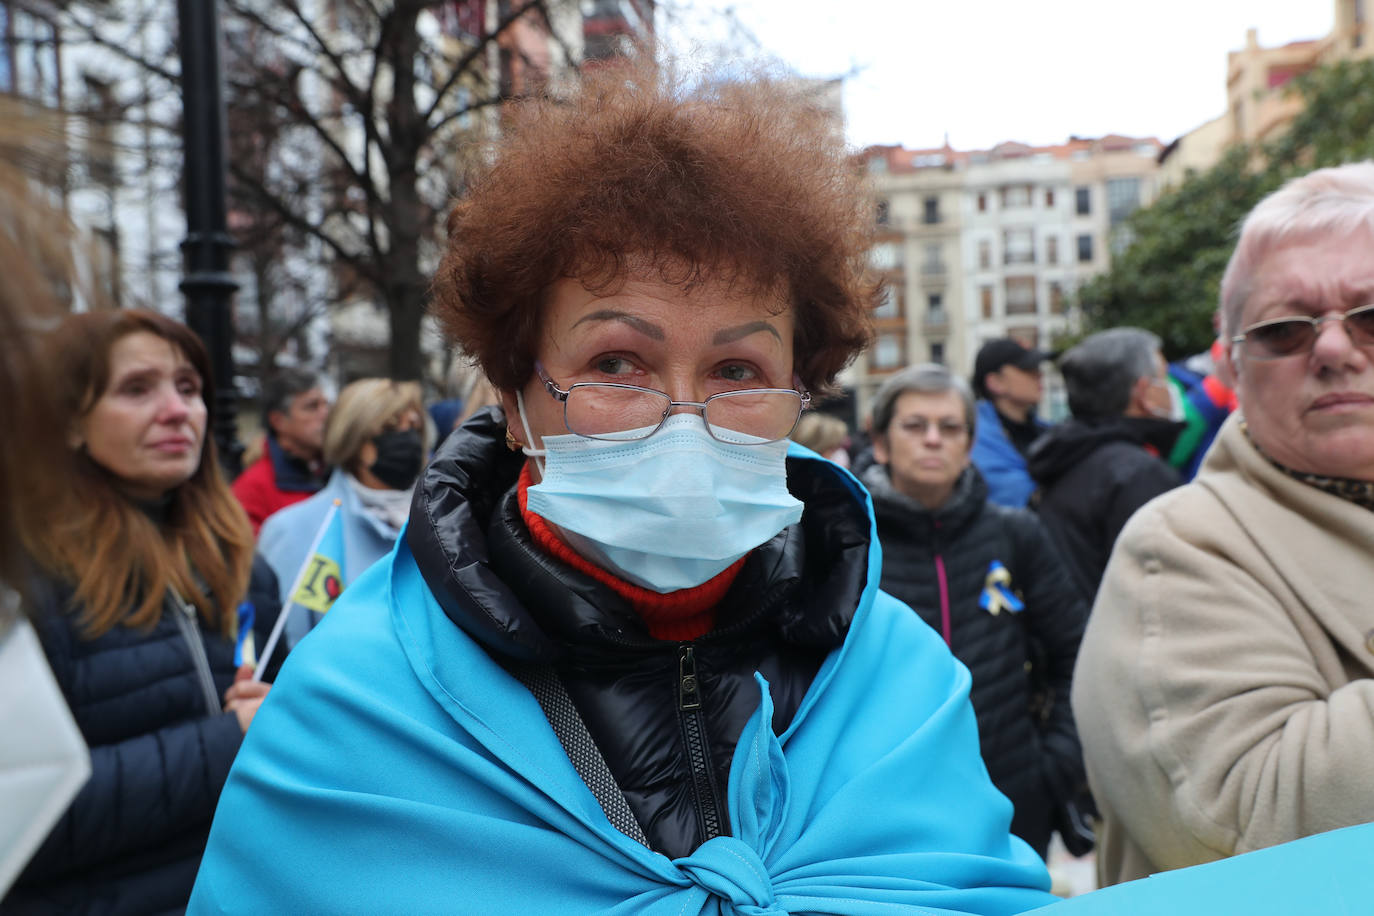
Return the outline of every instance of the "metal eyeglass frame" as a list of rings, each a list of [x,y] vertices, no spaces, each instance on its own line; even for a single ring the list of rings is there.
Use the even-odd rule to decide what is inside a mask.
[[[1352,345],[1357,346],[1371,346],[1357,340],[1345,322],[1348,316],[1374,314],[1374,304],[1368,304],[1351,309],[1338,315],[1326,315],[1315,317],[1294,315],[1277,318],[1259,322],[1243,329],[1241,333],[1230,338],[1231,344],[1243,346],[1248,336],[1257,329],[1293,322],[1310,324],[1313,329],[1313,335],[1307,345],[1290,353],[1271,355],[1257,355],[1249,354],[1251,359],[1264,360],[1282,359],[1311,353],[1322,332],[1324,323],[1335,321],[1340,322]]]
[[[560,388],[546,372],[540,361],[536,361],[534,367],[546,390],[553,398],[563,404],[564,424],[568,432],[588,438],[603,441],[639,441],[649,437],[659,430],[668,418],[673,408],[682,406],[696,408],[710,437],[726,444],[747,445],[764,445],[786,440],[795,429],[803,411],[811,406],[811,394],[802,385],[798,376],[793,375],[796,388],[752,388],[714,394],[699,402],[674,400],[665,392],[655,389],[618,383],[584,382],[573,383],[566,389]],[[614,439],[605,437],[591,436],[572,430],[568,422],[567,403],[572,391],[580,387],[614,388],[632,391],[643,392],[668,399],[668,405],[656,426],[643,436],[632,439]],[[741,442],[723,439],[715,435],[705,416],[706,405],[713,399],[772,392],[796,394],[800,398],[797,416],[787,433],[776,438],[754,442]]]

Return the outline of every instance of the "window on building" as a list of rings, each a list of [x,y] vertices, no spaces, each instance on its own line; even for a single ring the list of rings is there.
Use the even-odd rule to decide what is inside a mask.
[[[930,361],[939,364],[944,364],[945,360],[945,344],[942,342],[932,342],[929,347],[930,351]]]
[[[1051,265],[1058,265],[1058,236],[1051,235],[1046,238],[1046,262]]]
[[[1119,256],[1127,250],[1135,240],[1135,233],[1128,224],[1121,224],[1111,230],[1109,236],[1109,243],[1113,257]]]
[[[947,317],[943,307],[943,298],[941,293],[929,293],[927,296],[927,312],[926,319],[928,323],[942,325],[947,322]]]
[[[984,239],[978,242],[978,260],[979,268],[985,270],[992,268],[992,250],[990,240]]]
[[[113,192],[118,182],[115,167],[113,126],[119,118],[118,107],[111,83],[87,74],[84,78],[86,92],[85,103],[89,128],[87,133],[86,166],[91,181],[107,192]]]
[[[1033,230],[1026,228],[1005,230],[1003,235],[1004,264],[1013,264],[1034,263],[1034,237]]]
[[[1001,188],[1001,205],[1003,209],[1027,208],[1031,206],[1032,189],[1031,185],[1011,185]]]
[[[986,212],[988,203],[987,194],[981,191],[977,196],[977,210],[980,212]]]
[[[870,263],[877,270],[894,270],[900,265],[900,249],[897,243],[885,242],[873,246],[870,252]]]
[[[896,333],[880,334],[876,339],[872,353],[872,367],[878,369],[889,369],[899,367],[902,363],[902,340]]]
[[[1093,261],[1093,237],[1089,234],[1081,234],[1077,236],[1077,258],[1080,263],[1087,263]]]
[[[875,318],[899,318],[901,313],[900,304],[900,298],[896,286],[889,284],[884,287],[879,305],[873,312]]]
[[[1109,221],[1113,226],[1123,221],[1140,205],[1140,179],[1133,177],[1107,179],[1106,188]]]
[[[118,306],[123,301],[120,265],[120,239],[118,226],[95,229],[93,243],[89,246],[86,261],[90,268],[97,289],[112,303]]]
[[[990,285],[984,285],[979,288],[981,307],[981,314],[983,319],[989,320],[994,317],[994,288]]]
[[[1075,206],[1076,214],[1082,216],[1091,214],[1091,191],[1090,187],[1083,186],[1075,188]]]
[[[890,220],[889,207],[889,201],[884,199],[877,201],[876,205],[875,220],[878,225],[888,225]]]
[[[935,196],[926,196],[923,202],[923,221],[926,225],[940,223],[939,198]]]
[[[942,246],[938,243],[925,244],[924,253],[924,258],[921,269],[923,274],[943,274],[945,270],[942,254]]]
[[[1005,306],[1007,315],[1036,314],[1036,282],[1034,277],[1028,276],[1021,277],[1008,277],[1005,281]]]
[[[1044,197],[1046,209],[1053,209],[1055,205],[1055,194],[1053,188],[1046,188]]]
[[[1049,306],[1052,313],[1057,314],[1063,314],[1066,309],[1066,298],[1064,292],[1063,284],[1058,281],[1050,281],[1048,284]]]
[[[1035,349],[1039,347],[1039,332],[1037,328],[1030,327],[1028,328],[1014,328],[1008,330],[1008,335],[1028,349]]]

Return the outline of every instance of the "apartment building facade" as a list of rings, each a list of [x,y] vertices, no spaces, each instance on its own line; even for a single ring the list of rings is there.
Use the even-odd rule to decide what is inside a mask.
[[[1243,47],[1227,53],[1227,112],[1172,141],[1161,156],[1161,187],[1179,185],[1190,173],[1205,170],[1217,162],[1228,147],[1238,144],[1267,142],[1281,135],[1302,108],[1302,100],[1289,91],[1292,80],[1314,68],[1342,60],[1362,60],[1374,55],[1374,18],[1370,14],[1370,0],[1333,0],[1333,28],[1326,36],[1270,47],[1260,46],[1256,29],[1248,29]]]
[[[1154,198],[1159,143],[1156,139],[1112,136],[1094,139],[1072,138],[1064,144],[1042,148],[1006,142],[988,150],[870,148],[862,154],[875,192],[878,233],[870,261],[888,283],[886,298],[875,314],[875,343],[857,362],[850,376],[861,417],[881,381],[903,366],[929,361],[944,363],[961,376],[970,374],[976,352],[987,340],[1010,335],[1029,346],[1052,347],[1060,336],[1077,329],[1079,317],[1070,305],[1079,283],[1108,267],[1112,253],[1130,243],[1123,221],[1134,209]]]

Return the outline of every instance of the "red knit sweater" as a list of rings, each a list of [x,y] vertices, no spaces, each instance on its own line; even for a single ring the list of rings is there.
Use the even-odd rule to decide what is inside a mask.
[[[532,482],[528,462],[522,470],[518,483],[518,503],[524,521],[538,548],[613,589],[627,600],[645,623],[652,637],[672,641],[688,641],[704,635],[714,627],[716,609],[738,574],[747,558],[742,558],[702,585],[663,594],[626,582],[582,557],[559,537],[548,522],[528,509],[527,489]]]

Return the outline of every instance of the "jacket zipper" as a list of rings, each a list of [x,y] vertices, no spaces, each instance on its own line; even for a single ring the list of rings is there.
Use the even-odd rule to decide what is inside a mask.
[[[679,658],[678,697],[678,715],[692,776],[692,782],[699,824],[704,842],[722,834],[719,806],[711,769],[701,700],[700,683],[697,675],[694,648],[691,644],[681,644]]]
[[[183,638],[187,643],[205,699],[209,715],[216,716],[222,711],[218,701],[208,660],[195,618],[195,609],[173,590],[171,595],[179,613],[173,614]]]
[[[947,646],[952,647],[951,618],[947,577],[942,555],[936,552],[934,559],[939,590],[941,617],[942,634]]]
[[[947,576],[942,554],[937,550],[934,555],[940,603],[942,635],[948,647],[952,648],[952,635],[951,614]],[[937,519],[932,522],[938,533],[942,527],[940,521]]]

